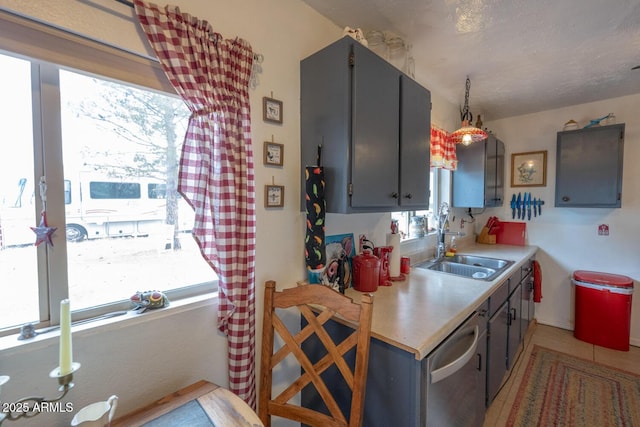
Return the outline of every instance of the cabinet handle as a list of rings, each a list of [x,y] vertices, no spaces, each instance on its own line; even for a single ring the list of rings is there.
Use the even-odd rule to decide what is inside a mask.
[[[562,199],[562,201],[567,202],[571,199],[567,196],[563,196]]]
[[[508,325],[512,325],[512,323],[517,317],[517,312],[515,308],[514,308],[510,310],[508,318]]]
[[[397,192],[393,192],[392,194],[391,192],[391,197],[395,199],[398,199],[399,196]]]
[[[408,193],[403,196],[408,199],[412,199],[412,194],[410,193]]]
[[[482,355],[479,353],[477,353],[477,362],[476,369],[481,372],[483,371],[482,366]]]

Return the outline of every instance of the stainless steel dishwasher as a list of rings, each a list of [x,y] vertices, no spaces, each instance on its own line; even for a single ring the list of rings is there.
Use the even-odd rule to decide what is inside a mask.
[[[426,423],[427,427],[453,426],[458,427],[476,426],[481,427],[484,421],[485,409],[485,390],[486,320],[482,319],[484,314],[481,309],[468,319],[447,338],[427,357],[426,370],[426,398],[427,404]]]

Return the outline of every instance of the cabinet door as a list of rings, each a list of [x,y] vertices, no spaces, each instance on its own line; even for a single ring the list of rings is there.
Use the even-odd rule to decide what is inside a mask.
[[[476,369],[478,370],[480,383],[480,392],[476,402],[478,406],[478,414],[484,414],[487,403],[486,389],[487,387],[487,333],[485,329],[485,332],[481,334],[478,344],[476,358],[477,356],[477,362]],[[480,420],[479,426],[483,424],[483,420]]]
[[[522,285],[518,284],[509,299],[508,304],[509,308],[508,321],[508,332],[507,355],[507,369],[511,369],[516,355],[521,343],[521,334],[522,312],[521,301],[522,297],[521,292]]]
[[[484,202],[486,207],[497,207],[503,205],[504,181],[504,157],[505,153],[504,144],[492,135],[488,136],[486,144],[486,154],[485,187],[484,192],[485,198]]]
[[[488,333],[487,364],[487,393],[488,405],[492,402],[499,390],[504,376],[507,371],[507,361],[508,322],[509,316],[508,303],[506,300],[489,320]]]
[[[486,141],[482,141],[468,146],[458,144],[456,148],[456,153],[458,161],[457,169],[452,174],[452,183],[453,187],[452,196],[452,207],[459,207],[482,208],[485,202],[485,192],[486,148]]]
[[[352,187],[351,208],[380,208],[384,211],[398,206],[399,188],[399,133],[400,71],[380,57],[358,43],[354,43],[353,48],[354,54],[352,100],[352,148],[351,152],[352,176]]]
[[[351,41],[344,38],[302,60],[300,64],[300,107],[301,155],[301,210],[305,211],[305,166],[317,165],[318,146],[322,145],[322,163],[325,167],[325,175],[327,212],[338,213],[348,213],[348,184],[351,175],[350,164],[351,107],[350,96],[351,90],[350,65]]]
[[[401,76],[400,139],[400,207],[411,209],[428,209],[429,204],[430,152],[430,115],[431,107],[430,92],[408,77]]]
[[[624,124],[609,126],[595,127],[573,131],[557,132],[556,188],[555,207],[621,207],[622,172],[624,133]]]

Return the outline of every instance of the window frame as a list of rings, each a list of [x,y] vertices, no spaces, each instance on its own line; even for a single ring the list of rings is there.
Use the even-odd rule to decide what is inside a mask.
[[[41,176],[47,176],[47,217],[51,223],[64,223],[65,207],[65,181],[63,169],[59,82],[58,69],[81,72],[102,79],[110,79],[148,90],[154,90],[170,95],[177,96],[157,60],[127,51],[6,11],[0,11],[0,53],[31,61],[31,70],[34,140],[34,182],[38,182]],[[56,251],[46,251],[44,247],[37,250],[39,322],[33,322],[36,329],[59,325],[59,301],[68,297],[67,250],[65,245],[56,245]],[[128,299],[111,303],[72,311],[72,321],[85,320],[115,312],[130,310],[132,305]],[[216,292],[218,279],[211,281],[165,291],[170,301]],[[0,336],[10,335],[19,331],[19,327],[0,328]],[[42,211],[42,201],[36,196],[34,218]],[[51,265],[64,265],[64,268],[47,268]],[[45,133],[48,143],[44,144]],[[45,116],[42,111],[48,112]]]
[[[428,221],[427,229],[424,237],[435,234],[435,230],[430,231],[429,226],[433,221],[433,216],[442,202],[451,203],[451,171],[446,170],[438,167],[431,167],[430,184],[432,188],[432,193],[430,199],[430,205],[427,211]],[[409,230],[412,217],[416,216],[418,212],[425,212],[425,210],[420,211],[405,211],[407,224],[404,224],[407,230]],[[422,238],[412,237],[407,233],[406,237],[402,239],[401,244],[410,244]],[[393,212],[396,213],[403,213],[401,212]]]

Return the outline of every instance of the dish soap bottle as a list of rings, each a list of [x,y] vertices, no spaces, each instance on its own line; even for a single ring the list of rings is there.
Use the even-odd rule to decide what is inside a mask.
[[[455,255],[457,251],[456,241],[456,237],[454,235],[451,240],[450,246],[448,251],[446,252],[446,256],[451,257]]]

